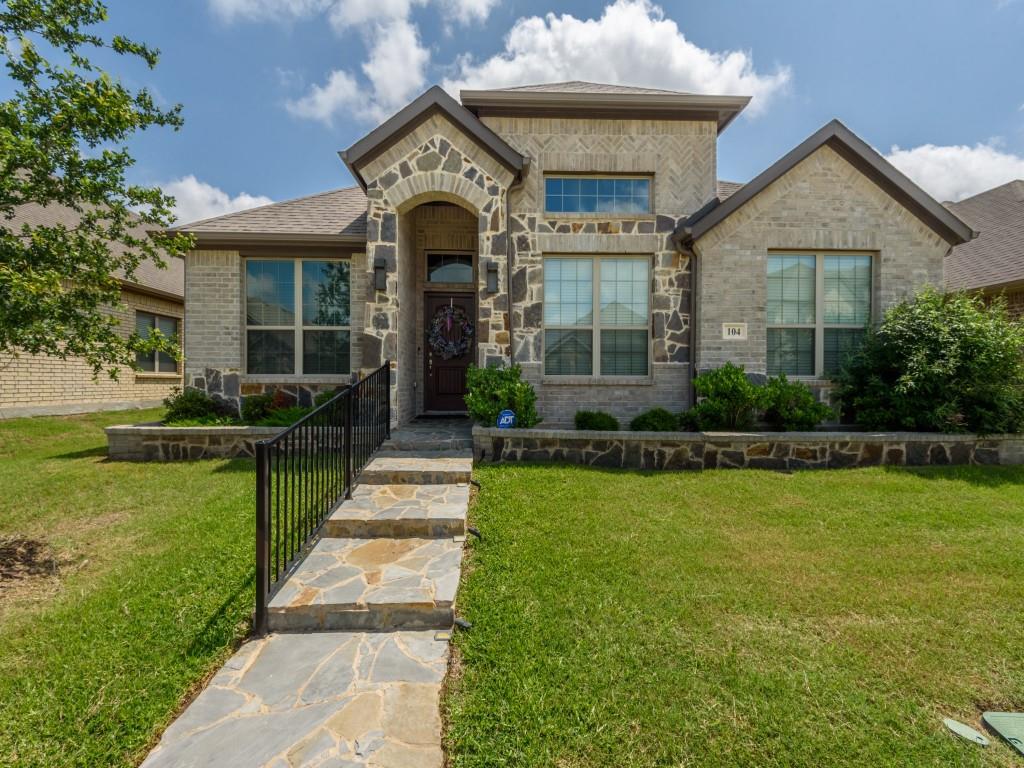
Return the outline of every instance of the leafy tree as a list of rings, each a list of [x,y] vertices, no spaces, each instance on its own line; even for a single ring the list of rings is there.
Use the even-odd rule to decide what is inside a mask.
[[[911,299],[891,307],[877,331],[869,332],[861,349],[849,359],[838,380],[838,394],[845,412],[867,428],[952,432],[970,431],[985,434],[1019,431],[1024,425],[1024,326],[1009,319],[1004,299],[998,298],[988,307],[981,298],[962,293],[946,294],[928,288]]]
[[[173,341],[157,334],[145,343],[134,335],[126,339],[105,309],[120,302],[119,276],[130,280],[144,258],[165,267],[162,255],[181,255],[191,244],[189,237],[159,233],[146,237],[145,230],[161,230],[171,224],[173,199],[156,188],[128,184],[124,173],[134,162],[125,145],[134,133],[154,126],[181,127],[180,105],[161,110],[146,89],[132,91],[98,67],[89,57],[111,53],[140,60],[152,69],[158,61],[157,51],[119,35],[104,36],[99,28],[107,18],[107,8],[98,0],[5,0],[0,6],[0,54],[14,94],[0,105],[0,354],[24,352],[83,357],[97,374],[105,368],[115,378],[120,366],[134,367],[135,351],[159,348],[177,355]],[[29,203],[73,209],[78,222],[69,226],[12,225],[15,208]]]

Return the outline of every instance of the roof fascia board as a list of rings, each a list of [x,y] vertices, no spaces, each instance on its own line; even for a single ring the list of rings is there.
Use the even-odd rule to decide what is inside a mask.
[[[459,93],[463,104],[478,115],[538,114],[556,116],[597,117],[640,117],[654,119],[699,120],[716,119],[720,133],[749,103],[751,97],[692,94],[635,94],[528,92],[466,90]]]
[[[884,159],[873,149],[837,120],[832,120],[744,186],[706,213],[692,216],[675,232],[677,241],[695,241],[746,203],[826,143],[951,244],[966,242],[977,235],[972,229]]]
[[[422,94],[357,142],[339,154],[362,188],[366,190],[366,183],[358,168],[396,142],[410,129],[437,112],[443,113],[508,169],[517,174],[523,170],[524,157],[481,122],[477,116],[456,101],[441,88],[435,85]]]
[[[124,279],[120,279],[122,290],[149,295],[154,297],[161,298],[180,304],[184,304],[184,296],[181,294],[176,294],[172,292],[166,291]]]
[[[301,233],[266,233],[244,232],[189,232],[196,240],[196,247],[201,248],[206,244],[222,245],[226,243],[239,244],[287,244],[343,246],[361,247],[366,245],[366,235],[360,236],[332,235]]]

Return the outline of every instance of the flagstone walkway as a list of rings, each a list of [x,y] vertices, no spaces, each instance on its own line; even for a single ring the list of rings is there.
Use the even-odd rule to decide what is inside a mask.
[[[416,423],[397,432],[363,473],[353,498],[339,505],[321,531],[322,538],[271,601],[269,615],[272,635],[246,643],[168,729],[141,768],[442,768],[439,696],[448,661],[447,631],[452,628],[468,506],[472,451],[461,446],[469,422]]]

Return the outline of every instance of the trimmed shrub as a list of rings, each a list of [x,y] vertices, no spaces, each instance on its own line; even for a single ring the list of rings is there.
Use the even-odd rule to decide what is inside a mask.
[[[292,406],[283,408],[270,410],[264,417],[252,423],[259,426],[272,426],[289,427],[297,421],[311,412],[312,408],[306,408],[298,406]]]
[[[811,389],[801,382],[790,382],[783,373],[776,377],[769,378],[763,390],[764,420],[778,429],[785,431],[811,431],[820,423],[834,414],[833,409],[816,399]]]
[[[487,426],[495,426],[499,414],[504,410],[512,410],[516,415],[516,426],[523,428],[535,426],[540,420],[536,411],[536,394],[532,386],[521,379],[521,370],[519,366],[481,368],[471,365],[467,372],[467,393],[464,398],[469,415],[477,422]]]
[[[243,421],[247,423],[255,423],[267,417],[271,410],[273,395],[267,394],[260,394],[247,396],[243,398],[241,408],[241,416]]]
[[[679,418],[664,408],[654,408],[639,415],[630,422],[630,429],[634,431],[670,432],[678,430]]]
[[[234,416],[227,405],[219,403],[202,391],[192,388],[188,388],[183,391],[176,386],[163,402],[166,409],[164,423],[175,423],[187,421],[194,424],[211,423],[223,423]]]
[[[338,388],[334,390],[324,391],[317,394],[314,398],[314,407],[319,407],[328,402],[338,394],[340,390]]]
[[[721,429],[737,430],[748,429],[752,426],[756,415],[764,406],[764,389],[751,383],[747,377],[742,366],[727,363],[722,367],[701,374],[694,379],[694,385],[697,395],[703,399],[679,418],[686,429],[697,431]]]
[[[944,294],[929,288],[889,309],[877,330],[869,331],[860,350],[848,359],[838,378],[837,392],[845,414],[866,428],[989,434],[1019,431],[1024,425],[1024,326],[1009,319],[1002,297],[987,306],[981,298],[960,293]]]
[[[610,431],[619,431],[619,423],[617,419],[611,415],[607,413],[599,411],[578,411],[575,415],[575,426],[577,430]]]

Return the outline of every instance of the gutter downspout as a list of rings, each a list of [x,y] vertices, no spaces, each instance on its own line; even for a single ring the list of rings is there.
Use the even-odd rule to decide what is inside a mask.
[[[521,188],[524,182],[525,176],[529,168],[529,158],[524,158],[523,170],[506,191],[506,283],[509,341],[509,356],[510,366],[515,365],[515,351],[514,318],[512,292],[512,283],[514,252],[514,244],[511,223],[511,201],[512,191]]]

